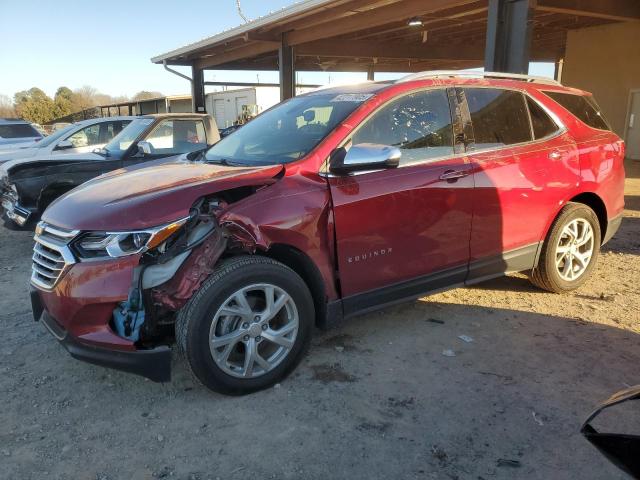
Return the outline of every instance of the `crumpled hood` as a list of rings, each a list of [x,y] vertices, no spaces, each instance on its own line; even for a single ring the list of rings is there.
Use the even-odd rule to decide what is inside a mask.
[[[56,164],[75,163],[85,161],[101,161],[105,158],[98,154],[90,152],[85,153],[65,154],[52,154],[47,151],[39,152],[38,149],[34,148],[29,150],[36,150],[35,154],[31,156],[22,158],[17,156],[12,157],[9,161],[0,160],[0,164],[5,171],[11,173],[24,167],[45,165],[52,164]],[[13,154],[18,153],[13,151]],[[10,157],[12,154],[8,154]]]
[[[120,169],[89,181],[72,190],[52,203],[42,217],[44,221],[66,229],[108,231],[133,230],[154,227],[186,217],[195,201],[203,196],[237,187],[269,184],[285,168],[281,165],[261,167],[235,167],[206,163],[178,160],[170,162],[159,162],[147,167],[130,170]]]

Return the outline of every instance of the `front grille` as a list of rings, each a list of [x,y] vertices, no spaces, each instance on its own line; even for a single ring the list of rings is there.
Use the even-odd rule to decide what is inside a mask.
[[[34,251],[32,259],[33,263],[31,281],[35,286],[49,290],[53,288],[72,264],[76,262],[68,246],[69,243],[79,232],[59,228],[40,222],[36,228]]]

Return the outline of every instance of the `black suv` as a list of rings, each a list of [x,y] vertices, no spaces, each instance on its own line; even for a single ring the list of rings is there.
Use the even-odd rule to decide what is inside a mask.
[[[0,195],[5,225],[10,228],[32,224],[51,202],[68,191],[92,178],[113,170],[160,158],[202,150],[216,143],[220,138],[215,121],[211,116],[200,114],[158,114],[141,116],[135,119],[104,147],[91,153],[60,155],[50,159],[28,158],[13,160],[0,165]]]

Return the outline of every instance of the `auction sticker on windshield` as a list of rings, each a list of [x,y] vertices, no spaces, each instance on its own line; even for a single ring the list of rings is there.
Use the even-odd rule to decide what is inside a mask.
[[[372,97],[373,97],[373,94],[340,94],[329,101],[332,102],[363,102]]]

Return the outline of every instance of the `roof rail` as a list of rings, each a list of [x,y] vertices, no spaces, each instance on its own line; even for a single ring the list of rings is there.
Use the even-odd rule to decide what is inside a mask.
[[[555,85],[561,85],[561,83],[553,79],[537,76],[533,76],[522,74],[507,73],[499,72],[479,72],[456,70],[436,70],[434,71],[428,71],[420,72],[408,75],[396,80],[396,83],[401,83],[418,80],[434,78],[466,77],[473,78],[494,78],[515,80],[548,84]]]

